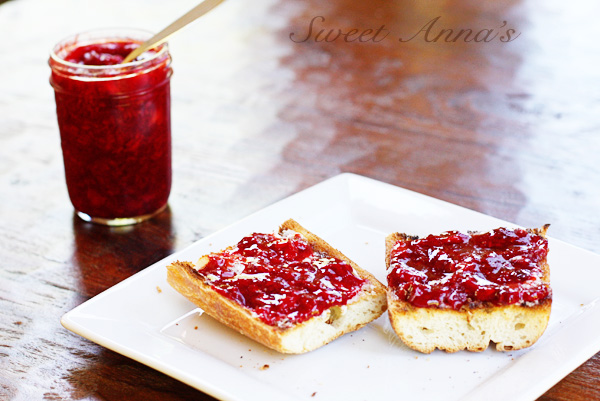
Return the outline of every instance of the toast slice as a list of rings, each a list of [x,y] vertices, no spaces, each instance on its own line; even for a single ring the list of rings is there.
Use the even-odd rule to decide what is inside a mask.
[[[348,332],[357,330],[383,314],[387,308],[385,287],[373,276],[317,236],[308,231],[293,220],[286,220],[275,234],[253,234],[243,239],[236,245],[219,252],[203,256],[195,263],[178,261],[167,266],[167,280],[171,286],[215,319],[260,343],[282,353],[304,353],[322,346]]]
[[[487,233],[445,233],[440,236],[429,236],[423,239],[399,233],[390,234],[386,239],[386,259],[388,286],[388,314],[393,329],[404,343],[412,349],[429,354],[436,348],[449,352],[465,350],[480,352],[486,350],[491,340],[499,351],[519,350],[533,345],[546,329],[551,310],[552,298],[547,252],[546,226],[540,229],[522,230],[497,229]]]

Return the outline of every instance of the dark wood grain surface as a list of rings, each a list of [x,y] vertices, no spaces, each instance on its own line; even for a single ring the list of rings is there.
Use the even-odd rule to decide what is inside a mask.
[[[164,400],[211,399],[186,385],[65,330],[59,323],[62,314],[156,261],[257,210],[341,172],[353,172],[451,202],[525,226],[552,223],[551,236],[594,252],[600,252],[600,67],[600,7],[595,3],[516,1],[330,1],[230,0],[171,40],[175,74],[172,81],[174,183],[168,210],[154,219],[133,227],[109,228],[84,223],[74,216],[66,190],[47,56],[54,43],[72,33],[98,27],[133,26],[156,31],[193,6],[194,1],[152,2],[138,0],[97,2],[13,0],[0,5],[0,207],[0,399],[19,400]],[[542,395],[541,400],[600,400],[600,357],[599,353]]]

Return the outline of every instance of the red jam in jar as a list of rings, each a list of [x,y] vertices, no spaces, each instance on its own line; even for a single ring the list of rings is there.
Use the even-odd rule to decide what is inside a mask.
[[[319,315],[333,306],[343,306],[360,292],[367,281],[359,277],[349,263],[314,250],[304,237],[292,231],[288,231],[283,234],[253,234],[244,238],[234,247],[218,253],[210,254],[208,264],[196,272],[218,292],[252,311],[264,322],[270,325],[285,328]]]
[[[394,289],[399,299],[418,307],[432,307],[459,310],[464,306],[492,305],[497,306],[517,304],[534,304],[551,297],[551,289],[547,282],[541,281],[545,278],[543,268],[548,252],[548,240],[542,236],[523,229],[510,230],[505,228],[499,228],[486,233],[465,234],[454,231],[444,233],[438,236],[431,235],[425,238],[406,241],[398,241],[391,251],[389,268],[387,274],[388,286]]]
[[[70,198],[79,216],[85,220],[112,225],[136,223],[157,213],[166,207],[171,187],[171,142],[170,97],[171,58],[166,45],[145,53],[132,62],[120,65],[126,55],[151,35],[140,31],[95,31],[65,39],[53,49],[49,62],[52,71],[50,81],[54,89],[67,186]]]

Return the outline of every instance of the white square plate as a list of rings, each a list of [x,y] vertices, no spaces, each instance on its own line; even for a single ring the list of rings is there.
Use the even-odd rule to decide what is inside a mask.
[[[398,340],[389,324],[387,314],[360,330],[346,335],[319,349],[303,355],[284,355],[270,350],[217,323],[170,287],[166,281],[166,265],[175,260],[195,261],[202,255],[236,243],[245,235],[254,232],[273,232],[286,218],[293,218],[340,250],[385,283],[384,236],[395,231],[423,235],[451,230],[486,230],[511,224],[449,203],[356,175],[342,174],[276,203],[164,259],[91,299],[64,315],[61,322],[66,328],[96,343],[136,360],[220,399],[227,400],[365,400],[388,399],[451,400],[533,400],[586,360],[600,350],[600,289],[600,256],[550,238],[549,262],[552,274],[553,308],[548,328],[539,341],[529,349],[507,353],[497,352],[490,347],[483,353],[460,352],[449,354],[439,351],[426,355],[410,350]]]

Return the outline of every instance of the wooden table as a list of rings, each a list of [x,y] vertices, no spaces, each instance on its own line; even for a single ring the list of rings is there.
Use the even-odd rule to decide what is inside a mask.
[[[194,1],[147,2],[139,0],[96,2],[13,0],[0,5],[0,237],[0,399],[164,400],[211,399],[186,385],[65,330],[58,321],[65,312],[160,259],[257,210],[341,172],[353,172],[457,204],[525,226],[552,223],[550,236],[600,253],[600,59],[598,5],[508,0],[499,2],[437,1],[420,2],[335,0],[330,2],[268,0],[248,2],[231,0],[170,40],[175,72],[172,82],[174,182],[169,209],[153,220],[130,228],[114,229],[84,223],[74,216],[66,191],[53,94],[48,82],[47,54],[55,42],[72,33],[98,27],[131,26],[157,30],[194,5]],[[541,396],[542,400],[600,400],[600,357],[599,353]]]

